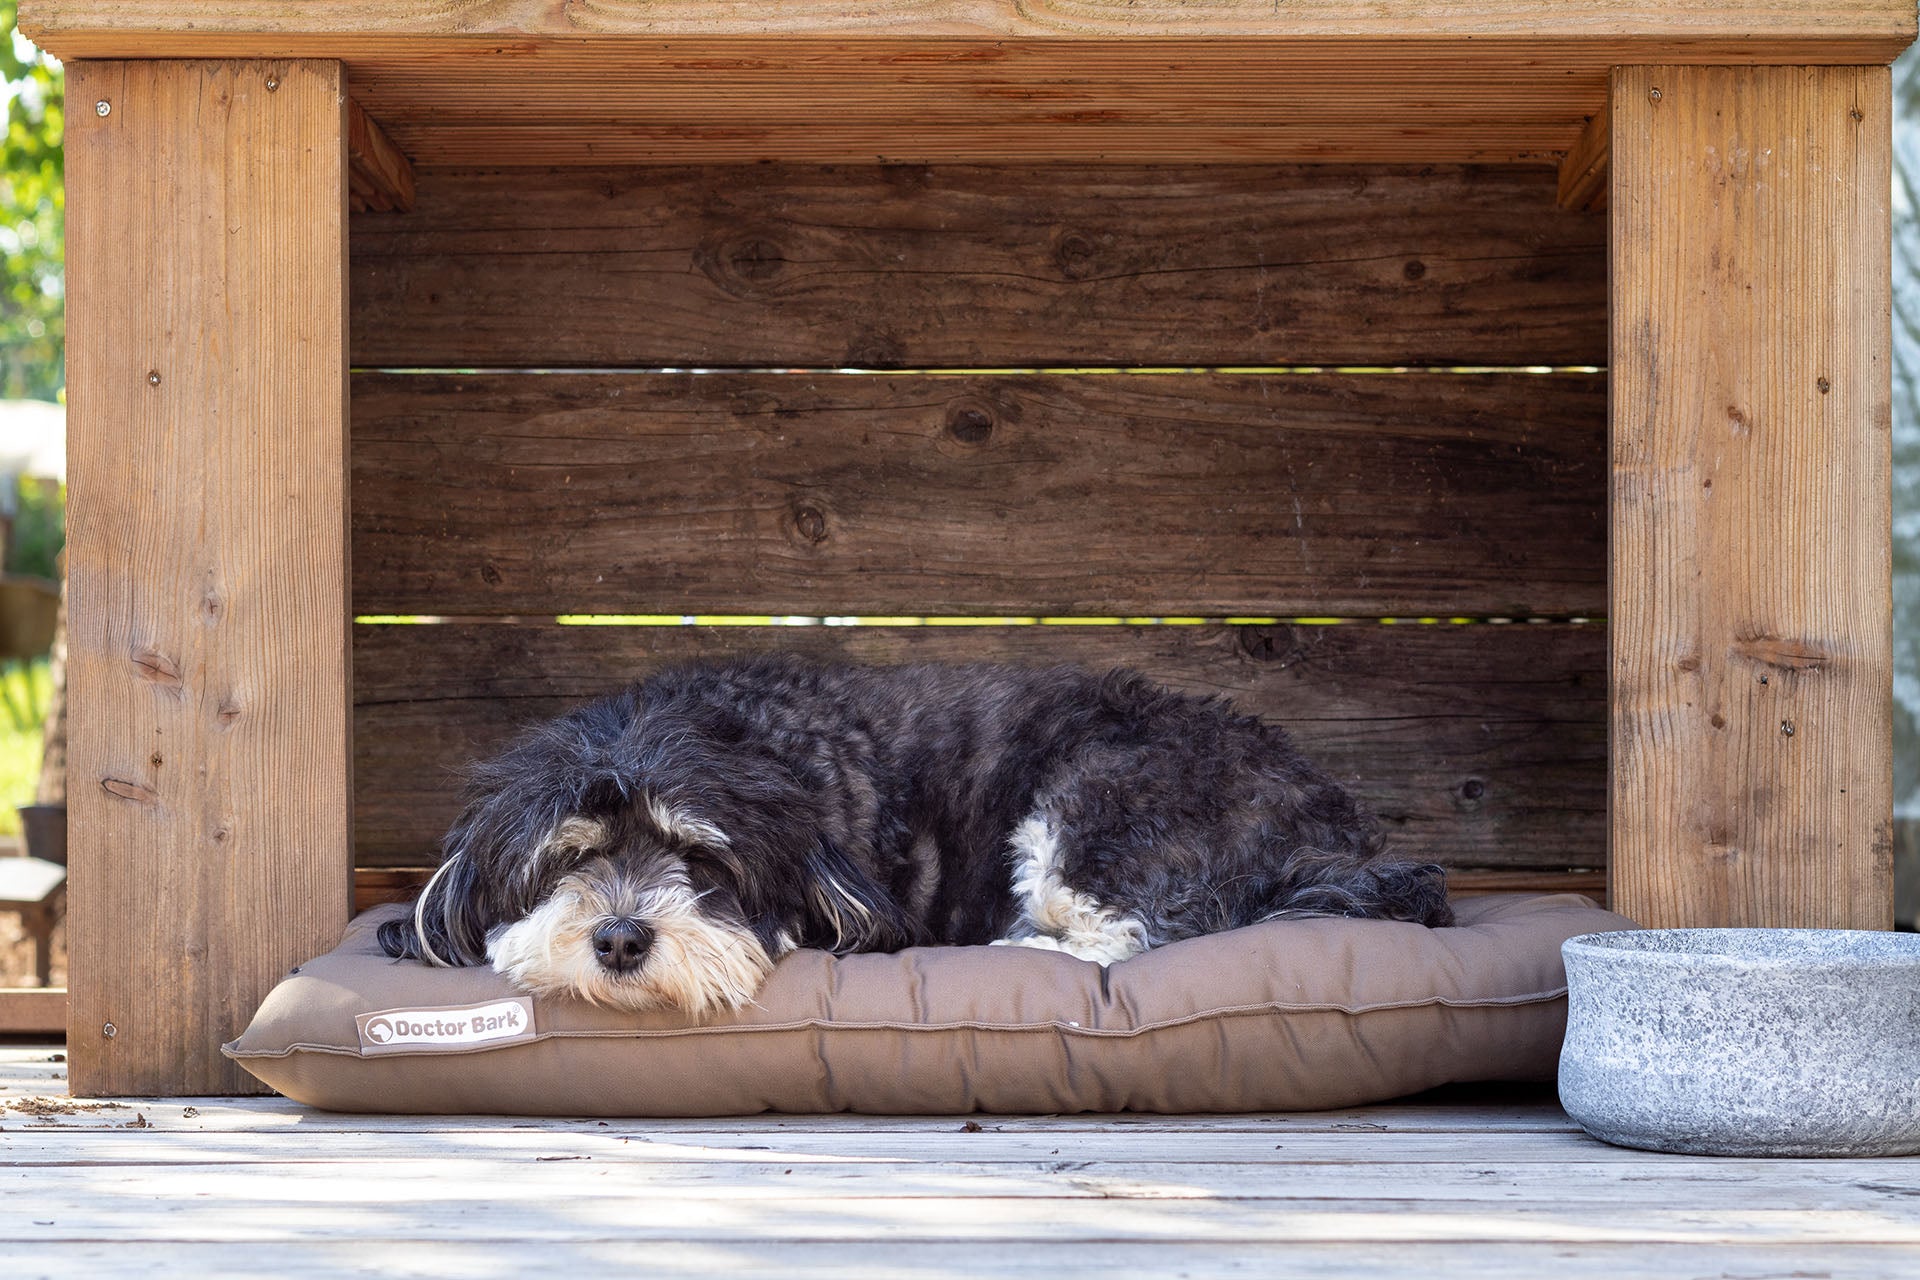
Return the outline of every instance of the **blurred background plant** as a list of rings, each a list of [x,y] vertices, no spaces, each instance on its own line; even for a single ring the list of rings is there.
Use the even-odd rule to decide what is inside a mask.
[[[58,405],[64,389],[64,293],[63,76],[59,65],[19,37],[14,28],[16,0],[0,0],[0,94],[4,94],[6,125],[0,152],[0,357],[0,555],[0,575],[57,581],[64,534],[64,485],[58,480],[58,443],[48,464],[45,438],[62,420]],[[54,674],[45,655],[24,662],[10,655],[0,659],[0,836],[18,833],[17,805],[33,802],[42,789],[43,714],[54,705]],[[6,598],[12,603],[31,594],[16,590]]]
[[[0,311],[0,398],[57,399],[64,386],[64,189],[63,180],[64,80],[59,66],[21,38],[14,29],[16,0],[0,0],[0,77],[5,83],[7,122],[3,153],[4,181],[0,187],[0,257],[4,259],[4,296]]]

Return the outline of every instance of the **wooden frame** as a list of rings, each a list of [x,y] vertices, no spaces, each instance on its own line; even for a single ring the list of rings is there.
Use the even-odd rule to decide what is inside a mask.
[[[73,1088],[87,1094],[232,1093],[246,1084],[218,1049],[281,972],[336,938],[350,900],[345,467],[345,94],[342,68],[335,62],[79,62],[70,67],[69,196],[70,413],[69,640],[70,1053]]]
[[[1616,908],[1653,927],[1698,924],[1886,928],[1892,927],[1890,474],[1890,80],[1885,68],[1625,67],[1614,72],[1612,123],[1612,703],[1612,881]]]
[[[416,166],[883,161],[1505,163],[1558,166],[1563,204],[1612,210],[1612,847],[1615,905],[1651,923],[1887,924],[1889,919],[1886,186],[1888,62],[1914,35],[1911,3],[1863,0],[1808,11],[1763,0],[1686,7],[1603,0],[1571,10],[1518,1],[1266,4],[1036,4],[759,5],[749,20],[710,4],[491,5],[24,0],[21,29],[71,63],[72,720],[73,1084],[82,1093],[229,1092],[242,1086],[216,1052],[283,968],[331,941],[348,907],[349,829],[345,208],[408,208]],[[748,295],[766,245],[733,246]],[[797,514],[813,544],[839,525]]]

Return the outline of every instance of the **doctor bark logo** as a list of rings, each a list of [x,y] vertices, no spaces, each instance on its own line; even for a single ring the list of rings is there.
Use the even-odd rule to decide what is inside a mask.
[[[511,998],[472,1005],[384,1010],[356,1015],[362,1055],[408,1052],[458,1051],[493,1047],[535,1038],[532,1002],[526,998]]]

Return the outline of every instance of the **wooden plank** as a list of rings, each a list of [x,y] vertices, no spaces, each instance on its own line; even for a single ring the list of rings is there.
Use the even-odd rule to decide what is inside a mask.
[[[69,67],[70,414],[70,824],[73,1083],[89,1094],[235,1092],[250,1085],[218,1052],[286,967],[336,937],[348,905],[348,657],[345,631],[344,88],[337,64],[300,62],[80,63]]]
[[[1231,696],[1238,706],[1283,723],[1309,755],[1356,790],[1382,816],[1400,848],[1458,866],[1505,868],[1596,868],[1604,865],[1604,629],[1598,626],[952,627],[585,627],[482,625],[356,627],[356,851],[362,865],[428,865],[457,806],[456,768],[499,744],[519,726],[617,688],[665,663],[775,650],[860,661],[1075,661],[1096,669],[1133,666],[1179,689]]]
[[[1796,1244],[1773,1246],[1628,1241],[1596,1244],[1452,1242],[1386,1243],[1219,1243],[1203,1240],[958,1242],[929,1238],[912,1242],[739,1240],[724,1243],[674,1242],[653,1251],[672,1258],[675,1274],[823,1278],[911,1273],[931,1277],[1106,1277],[1119,1274],[1177,1275],[1189,1280],[1272,1275],[1328,1280],[1370,1280],[1377,1276],[1415,1273],[1438,1280],[1536,1280],[1545,1273],[1569,1280],[1608,1280],[1620,1276],[1818,1276],[1825,1280],[1883,1280],[1910,1270],[1914,1255],[1910,1245]],[[427,1247],[375,1231],[362,1212],[349,1233],[355,1240],[311,1240],[273,1260],[276,1277],[331,1277],[367,1266],[374,1255],[386,1277],[538,1272],[554,1264],[554,1244],[496,1239],[438,1241]],[[26,1273],[110,1277],[154,1274],[243,1275],[259,1268],[259,1244],[143,1240],[130,1250],[128,1232],[91,1241],[21,1242],[9,1254]],[[634,1248],[610,1226],[566,1243],[569,1266],[631,1266]]]
[[[1913,7],[1898,0],[1858,0],[1814,7],[1769,0],[1677,5],[1615,0],[1574,8],[1517,0],[1436,6],[1425,0],[1370,5],[1362,0],[1086,3],[1082,0],[899,0],[850,7],[824,0],[761,6],[524,0],[452,7],[436,0],[291,6],[260,0],[25,0],[21,28],[62,58],[306,56],[349,60],[371,110],[417,162],[430,165],[815,162],[1216,162],[1328,158],[1385,163],[1553,161],[1575,144],[1583,121],[1604,98],[1608,67],[1639,62],[1888,63],[1914,35]]]
[[[1605,907],[1607,900],[1605,869],[1571,871],[1563,870],[1509,870],[1457,869],[1449,873],[1448,890],[1454,898],[1503,893],[1548,894],[1571,893],[1587,896]],[[354,912],[361,912],[382,904],[410,901],[424,886],[432,871],[427,867],[358,867],[354,871]]]
[[[99,53],[94,42],[161,40],[160,53],[178,52],[164,43],[167,36],[240,35],[285,43],[288,37],[377,33],[395,45],[455,36],[498,47],[505,37],[557,39],[620,34],[662,39],[692,35],[871,36],[1087,39],[1256,36],[1297,38],[1317,35],[1399,43],[1427,33],[1476,38],[1522,36],[1545,42],[1644,37],[1777,41],[1773,47],[1877,39],[1897,50],[1914,34],[1914,10],[1898,0],[1829,0],[1816,11],[1771,0],[1722,0],[1714,4],[1650,4],[1643,0],[1595,0],[1571,10],[1533,0],[1462,0],[1438,7],[1429,0],[1306,0],[1276,9],[1269,0],[1214,0],[1198,9],[1187,0],[1128,0],[1123,4],[1063,0],[877,0],[851,8],[838,0],[789,0],[770,12],[759,6],[716,5],[709,0],[603,0],[593,5],[557,9],[547,0],[499,0],[477,12],[448,7],[443,0],[334,0],[323,6],[288,6],[269,0],[25,0],[20,25],[29,36],[54,39],[47,47],[62,57]]]
[[[1336,1243],[1453,1241],[1602,1243],[1622,1237],[1658,1242],[1762,1245],[1883,1243],[1920,1246],[1920,1221],[1896,1197],[1856,1195],[1837,1206],[1636,1208],[1588,1206],[1584,1212],[1522,1206],[1489,1211],[1476,1202],[1440,1199],[1284,1201],[1096,1196],[1048,1199],[1007,1197],[963,1200],[818,1198],[757,1200],[629,1197],[603,1176],[590,1182],[596,1196],[524,1197],[503,1184],[463,1185],[450,1176],[429,1204],[398,1202],[406,1239],[461,1242],[490,1231],[515,1240],[571,1241],[583,1233],[575,1214],[614,1211],[619,1221],[602,1229],[630,1242],[863,1239],[911,1244],[930,1237],[972,1241],[1205,1239],[1214,1241]],[[339,1180],[276,1179],[273,1165],[249,1170],[195,1174],[177,1168],[103,1205],[99,1192],[28,1189],[15,1210],[23,1223],[54,1223],[25,1237],[97,1238],[106,1233],[172,1240],[308,1242],[348,1234],[367,1206],[348,1206]],[[348,1185],[363,1192],[368,1183],[361,1178]]]
[[[347,151],[348,155],[349,207],[352,212],[405,212],[412,208],[415,198],[415,180],[411,164],[403,153],[393,144],[379,124],[351,99],[348,103]]]
[[[63,988],[0,988],[0,1036],[63,1034],[67,1026],[67,991]]]
[[[961,1161],[756,1161],[752,1163],[648,1163],[603,1150],[595,1155],[526,1144],[519,1150],[481,1150],[477,1141],[461,1145],[461,1154],[424,1159],[397,1156],[392,1140],[359,1159],[332,1156],[334,1141],[295,1160],[282,1133],[276,1151],[258,1151],[247,1161],[68,1164],[21,1161],[0,1166],[0,1171],[30,1171],[16,1213],[98,1220],[115,1213],[99,1204],[109,1197],[205,1197],[208,1212],[230,1196],[243,1214],[256,1204],[268,1179],[275,1195],[309,1203],[340,1183],[379,1187],[400,1202],[514,1198],[528,1210],[619,1195],[708,1214],[745,1201],[767,1205],[778,1218],[829,1197],[894,1217],[923,1204],[930,1220],[967,1215],[981,1201],[1011,1201],[1018,1218],[1054,1201],[1067,1218],[1085,1212],[1085,1200],[1122,1199],[1152,1210],[1199,1209],[1194,1200],[1269,1206],[1279,1213],[1311,1211],[1327,1200],[1349,1211],[1368,1199],[1412,1213],[1487,1215],[1508,1223],[1557,1213],[1607,1219],[1624,1231],[1677,1214],[1814,1219],[1833,1212],[1872,1216],[1896,1196],[1881,1178],[1915,1191],[1911,1173],[1887,1160],[1875,1169],[1780,1169],[1755,1164],[1737,1171],[1689,1173],[1634,1163],[1502,1166],[1498,1157],[1472,1163],[1269,1165],[1089,1161],[1068,1156],[1011,1163]]]
[[[607,169],[422,173],[417,210],[406,219],[360,218],[353,226],[353,360],[362,367],[735,367],[980,368],[1109,365],[1601,365],[1605,355],[1605,222],[1554,209],[1555,175],[1543,170],[1329,166],[1000,165]]]
[[[1608,160],[1611,137],[1611,121],[1607,105],[1604,101],[1587,123],[1574,147],[1561,159],[1559,167],[1557,202],[1561,208],[1583,212],[1605,210],[1609,193]]]
[[[1613,88],[1613,697],[1612,882],[1615,907],[1647,925],[1891,926],[1889,475],[1889,77],[1883,69],[1632,67],[1617,72]]]
[[[759,375],[354,377],[354,608],[359,614],[548,615],[583,613],[1260,615],[1573,615],[1602,612],[1605,601],[1605,379],[1593,375],[892,377]]]

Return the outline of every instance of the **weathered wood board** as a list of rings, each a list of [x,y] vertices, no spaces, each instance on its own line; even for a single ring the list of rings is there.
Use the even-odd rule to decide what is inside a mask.
[[[1900,0],[1848,0],[1811,5],[1767,0],[1674,4],[1608,0],[1574,6],[1511,0],[1437,5],[1428,0],[1092,0],[893,0],[855,5],[819,0],[753,5],[615,0],[508,0],[450,5],[441,0],[334,0],[319,6],[235,0],[24,0],[21,27],[60,57],[307,56],[348,59],[365,104],[418,164],[433,165],[822,162],[1234,162],[1287,159],[1398,163],[1553,161],[1575,145],[1584,119],[1604,100],[1609,67],[1643,62],[1884,64],[1914,36],[1913,6]]]
[[[1605,380],[1597,375],[890,377],[834,375],[361,376],[353,380],[354,609],[361,614],[791,614],[1564,615],[1601,612],[1605,602]]]
[[[457,768],[527,723],[611,691],[667,662],[777,650],[864,661],[1074,661],[1098,670],[1130,665],[1185,691],[1232,696],[1237,705],[1287,726],[1303,749],[1374,805],[1404,850],[1460,866],[1561,869],[1601,865],[1604,842],[1604,628],[1592,626],[968,627],[582,627],[476,624],[356,627],[356,859],[364,866],[424,865],[437,860],[438,839],[457,809]]]
[[[1556,209],[1556,175],[1542,168],[1030,165],[652,167],[542,171],[420,172],[415,210],[404,217],[361,215],[353,219],[353,362],[364,367],[838,367],[919,368],[1091,365],[1598,365],[1605,361],[1605,219]]]
[[[69,612],[70,1028],[75,1086],[92,1093],[237,1092],[251,1083],[218,1053],[286,968],[336,940],[350,897],[349,670],[347,649],[344,83],[337,63],[81,62],[69,68],[68,168],[70,445]]]
[[[1615,907],[1647,925],[1886,927],[1892,925],[1890,568],[1889,79],[1885,69],[1633,67],[1615,74],[1613,103],[1612,870]]]

